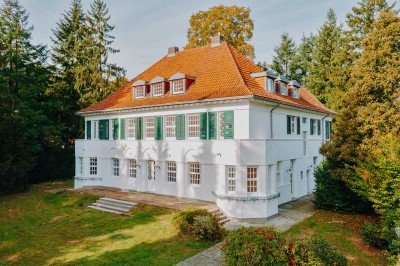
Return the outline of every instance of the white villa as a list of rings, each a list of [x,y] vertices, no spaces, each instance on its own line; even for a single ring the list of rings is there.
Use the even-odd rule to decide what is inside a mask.
[[[75,188],[90,186],[101,186],[119,188],[125,190],[146,192],[214,202],[227,217],[238,220],[270,217],[278,213],[278,205],[311,193],[314,187],[314,169],[323,159],[319,152],[320,145],[330,137],[332,119],[335,112],[323,106],[311,93],[296,82],[261,69],[218,36],[212,38],[211,45],[180,51],[176,47],[168,48],[168,54],[135,78],[102,101],[77,113],[85,118],[85,139],[76,140],[76,167]]]

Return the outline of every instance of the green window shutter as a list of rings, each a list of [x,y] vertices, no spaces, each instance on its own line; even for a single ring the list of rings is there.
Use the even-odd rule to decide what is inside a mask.
[[[137,117],[135,120],[135,130],[136,140],[142,140],[142,135],[143,129],[142,131],[143,123],[143,118],[141,117]]]
[[[108,119],[103,121],[105,121],[105,140],[109,140],[110,139],[109,132],[109,121]]]
[[[120,138],[121,140],[125,140],[125,129],[126,119],[122,118],[124,119],[120,119]]]
[[[297,134],[300,135],[300,117],[297,117]]]
[[[314,129],[313,125],[314,123],[314,119],[310,119],[310,135],[314,135]]]
[[[208,115],[208,119],[209,139],[217,139],[217,116],[216,112],[209,112]]]
[[[162,140],[163,138],[163,118],[162,116],[159,116],[155,117],[155,139],[158,140]]]
[[[86,137],[89,141],[91,138],[91,121],[86,121]]]
[[[185,115],[181,114],[182,115],[176,115],[175,117],[175,121],[176,125],[175,127],[176,139],[179,140],[184,140],[185,138]]]
[[[104,140],[108,140],[109,138],[109,120],[100,120],[99,123],[99,139]]]
[[[119,120],[117,119],[113,119],[112,122],[113,130],[113,134],[112,138],[113,140],[117,140],[118,139],[119,127]]]
[[[234,137],[234,111],[224,111],[224,139],[233,139]]]
[[[200,114],[200,139],[208,139],[207,130],[207,113],[205,112],[201,113]]]
[[[318,135],[321,135],[321,120],[317,120],[318,124],[317,123],[318,128],[317,126],[318,131]]]
[[[287,115],[287,134],[291,134],[291,116]]]

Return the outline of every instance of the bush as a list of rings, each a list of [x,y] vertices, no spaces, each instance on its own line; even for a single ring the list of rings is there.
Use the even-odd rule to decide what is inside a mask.
[[[187,209],[177,213],[173,219],[173,223],[176,228],[183,233],[186,234],[192,235],[199,239],[210,240],[218,240],[223,237],[225,232],[218,222],[217,218],[205,209]]]
[[[381,238],[382,232],[381,226],[378,224],[374,222],[365,222],[360,228],[360,235],[363,239],[364,243],[370,246],[382,249],[383,248],[387,247],[388,242]]]
[[[347,259],[338,253],[332,246],[322,239],[316,238],[306,239],[308,238],[301,238],[285,237],[280,233],[271,228],[266,227],[262,228],[241,228],[235,231],[229,233],[224,242],[222,249],[225,255],[226,264],[231,265],[322,265],[334,265],[338,266],[347,265]]]
[[[314,193],[315,198],[314,202],[317,208],[333,211],[348,213],[368,213],[372,212],[372,208],[370,202],[362,198],[347,187],[344,181],[336,179],[332,176],[330,165],[326,160],[321,165],[316,168],[315,173],[315,177],[316,187]]]

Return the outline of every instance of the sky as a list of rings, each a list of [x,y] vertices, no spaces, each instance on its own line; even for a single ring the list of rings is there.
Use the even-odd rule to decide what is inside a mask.
[[[303,34],[316,33],[318,29],[326,19],[326,14],[329,8],[333,8],[339,21],[345,23],[346,15],[357,2],[353,0],[221,0],[148,0],[144,1],[132,0],[105,0],[111,16],[110,24],[116,26],[112,33],[115,38],[113,47],[120,50],[119,54],[112,55],[109,60],[127,69],[127,79],[132,79],[166,54],[168,47],[177,46],[181,49],[186,45],[186,34],[189,23],[190,16],[200,10],[206,10],[211,7],[219,4],[243,6],[250,8],[254,26],[253,37],[250,43],[254,46],[256,57],[255,62],[261,61],[272,62],[273,48],[280,42],[280,35],[285,32],[292,36],[296,43],[299,43]],[[52,31],[63,12],[69,8],[70,0],[19,0],[30,15],[29,23],[34,26],[33,39],[34,44],[42,43],[51,46]],[[90,6],[91,0],[81,0],[86,11]]]

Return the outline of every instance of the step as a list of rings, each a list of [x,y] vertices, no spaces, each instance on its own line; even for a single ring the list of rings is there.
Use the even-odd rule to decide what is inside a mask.
[[[126,213],[123,212],[112,210],[105,208],[95,206],[91,205],[90,205],[87,207],[94,209],[106,212],[118,214],[123,215]]]
[[[131,204],[122,204],[118,202],[109,201],[100,199],[95,202],[99,203],[104,204],[112,206],[120,207],[124,208],[128,208],[130,209],[134,207],[134,206],[138,204],[135,203]]]
[[[224,224],[229,221],[230,221],[230,220],[226,218],[224,219],[219,221],[219,224],[223,225]]]
[[[118,211],[123,212],[127,212],[131,209],[130,208],[115,206],[102,203],[96,202],[92,204],[89,206],[94,206],[102,208],[105,208]]]
[[[110,198],[102,197],[104,198],[100,198],[98,201],[108,202],[113,203],[124,205],[132,207],[136,205],[138,203],[134,203],[126,201],[120,200]]]

